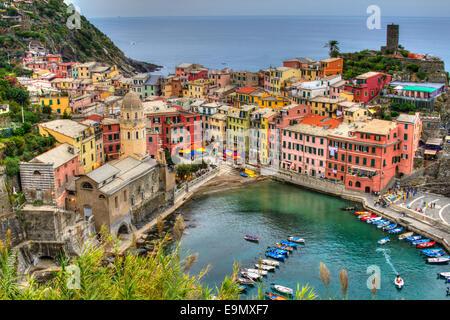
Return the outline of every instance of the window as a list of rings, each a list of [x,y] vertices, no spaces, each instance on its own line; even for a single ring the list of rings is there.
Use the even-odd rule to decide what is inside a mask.
[[[88,182],[84,182],[81,187],[84,189],[92,190],[93,189],[92,185]]]
[[[117,196],[114,198],[115,208],[116,209],[120,208],[119,207],[118,198]]]

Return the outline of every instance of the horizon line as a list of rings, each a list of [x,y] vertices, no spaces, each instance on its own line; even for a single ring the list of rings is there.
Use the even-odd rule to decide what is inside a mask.
[[[173,18],[180,17],[193,18],[197,17],[201,18],[210,17],[324,17],[345,18],[349,17],[354,18],[367,18],[367,15],[329,15],[323,14],[319,15],[315,14],[305,15],[299,15],[295,14],[291,15],[287,14],[276,14],[268,15],[270,14],[254,15],[250,14],[234,15],[228,15],[159,15],[137,16],[122,16],[118,15],[112,16],[84,16],[91,19],[108,18]],[[450,16],[436,16],[402,15],[385,15],[382,17],[393,18],[450,18]]]

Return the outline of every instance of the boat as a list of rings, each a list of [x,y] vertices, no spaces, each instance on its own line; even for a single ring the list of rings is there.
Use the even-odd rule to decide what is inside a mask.
[[[394,223],[394,224],[389,225],[383,228],[383,230],[384,230],[388,231],[396,228],[397,226],[398,225]]]
[[[262,274],[253,273],[251,272],[241,271],[241,275],[244,277],[248,278],[252,280],[259,280],[263,277]]]
[[[422,243],[418,244],[417,247],[418,248],[427,248],[435,245],[437,243],[434,241],[428,241],[430,242]]]
[[[355,215],[359,216],[360,215],[370,215],[371,213],[372,212],[364,211],[357,211],[359,212],[355,212]]]
[[[248,273],[252,273],[260,275],[265,276],[267,275],[268,271],[260,269],[247,268],[243,270]]]
[[[409,242],[415,241],[421,239],[422,237],[421,235],[417,235],[415,236],[411,236],[406,238],[405,240]]]
[[[268,259],[263,259],[262,258],[261,263],[268,266],[273,266],[278,267],[280,264],[280,262]]]
[[[438,273],[438,276],[446,279],[450,279],[450,272],[441,272],[443,273]]]
[[[278,260],[284,260],[285,258],[285,256],[281,254],[276,253],[271,251],[266,251],[265,253],[266,257],[268,257]]]
[[[240,284],[248,285],[252,285],[256,283],[254,280],[242,277],[238,277],[237,280]]]
[[[404,285],[404,280],[399,276],[397,276],[394,281],[394,285],[398,288],[396,289],[402,289],[402,288]]]
[[[287,300],[287,298],[280,295],[279,295],[272,293],[266,293],[266,297],[270,299],[271,300]]]
[[[250,241],[254,242],[258,242],[259,241],[259,237],[257,237],[249,235],[244,235],[244,239]]]
[[[412,232],[407,232],[405,233],[404,233],[400,235],[399,235],[398,239],[401,240],[405,239],[409,237],[413,236],[414,233]]]
[[[374,215],[367,215],[363,217],[362,216],[361,221],[367,221],[365,220],[375,218],[378,216]]]
[[[390,230],[389,231],[390,234],[394,234],[399,233],[404,229],[401,227],[400,227]]]
[[[440,249],[426,249],[422,250],[421,249],[422,253],[426,254],[424,253],[442,253],[443,256],[445,253],[445,251],[444,250],[439,248]]]
[[[240,292],[242,292],[246,291],[247,287],[242,285],[238,287]]]
[[[384,238],[383,238],[377,241],[379,245],[380,244],[384,244],[390,241],[391,240],[387,237],[386,237]]]
[[[377,227],[378,228],[383,228],[391,224],[391,221],[387,220],[389,221],[387,221],[383,223],[378,224]]]
[[[368,223],[372,223],[372,224],[378,221],[382,220],[382,217],[374,217],[376,218],[367,219],[366,222]]]
[[[386,219],[380,219],[382,220],[378,220],[373,223],[374,225],[378,225],[389,221]]]
[[[289,235],[288,240],[295,243],[305,243],[305,240],[302,238],[291,236],[290,237]]]
[[[294,292],[294,290],[290,288],[281,285],[277,285],[272,283],[272,287],[274,290],[287,295],[292,295]]]
[[[440,257],[445,255],[445,253],[441,252],[424,252],[426,253],[422,253],[426,256],[431,258]]]
[[[290,253],[286,250],[270,247],[267,248],[267,249],[272,252],[285,255],[286,256]]]
[[[293,247],[289,246],[282,245],[278,243],[275,243],[275,246],[276,248],[288,251],[293,251],[294,249]]]
[[[255,264],[255,266],[258,270],[259,269],[267,271],[275,271],[275,266],[266,265],[262,264]]]
[[[248,176],[248,175],[242,172],[239,174],[243,177],[247,178]]]
[[[428,258],[427,261],[428,263],[433,264],[448,264],[448,263],[450,260],[450,258],[446,257],[435,257],[431,258]],[[449,272],[449,276],[450,278],[450,274]]]
[[[356,209],[356,207],[344,207],[346,208],[341,208],[341,210],[346,211],[352,211]]]
[[[297,248],[298,246],[298,244],[291,242],[283,240],[282,239],[279,243],[283,245],[292,246],[290,247]]]
[[[421,243],[425,243],[431,241],[430,239],[420,239],[418,240],[417,240],[410,242],[414,245],[420,244]]]

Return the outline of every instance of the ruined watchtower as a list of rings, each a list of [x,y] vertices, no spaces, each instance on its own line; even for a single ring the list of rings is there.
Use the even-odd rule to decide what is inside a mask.
[[[382,51],[388,51],[394,53],[398,50],[399,44],[399,25],[395,24],[389,24],[391,25],[387,25],[387,32],[386,45],[381,48]]]

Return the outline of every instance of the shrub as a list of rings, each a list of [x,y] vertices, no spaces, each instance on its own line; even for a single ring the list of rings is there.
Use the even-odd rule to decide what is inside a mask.
[[[419,71],[419,67],[418,65],[414,63],[411,63],[407,65],[406,68],[408,71],[413,72],[417,72]]]

